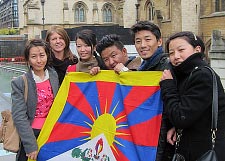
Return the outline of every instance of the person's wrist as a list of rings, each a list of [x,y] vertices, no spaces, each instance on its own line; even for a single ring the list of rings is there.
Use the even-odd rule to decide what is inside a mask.
[[[128,68],[124,66],[120,71],[121,72],[125,72],[129,70]]]

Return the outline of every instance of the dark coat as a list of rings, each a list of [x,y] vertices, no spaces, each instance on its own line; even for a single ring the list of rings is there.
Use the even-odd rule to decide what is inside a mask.
[[[77,64],[78,61],[76,56],[75,55],[73,59],[66,58],[63,60],[57,59],[54,55],[53,53],[51,56],[50,64],[56,71],[58,75],[59,83],[61,85],[65,76],[67,69],[68,66],[71,65]]]
[[[187,58],[183,63],[176,67],[173,67],[173,71],[176,79],[168,79],[161,81],[160,86],[161,86],[162,98],[163,98],[165,111],[172,124],[178,129],[183,129],[181,140],[179,144],[178,152],[185,156],[186,161],[193,161],[197,160],[200,156],[211,148],[211,132],[212,102],[212,76],[210,71],[206,68],[207,64],[202,58],[202,53],[196,53]],[[218,156],[218,161],[225,161],[225,155],[224,151],[225,147],[225,96],[223,87],[220,80],[219,76],[217,74],[218,91],[219,95],[218,120],[218,129],[216,133],[216,152]]]

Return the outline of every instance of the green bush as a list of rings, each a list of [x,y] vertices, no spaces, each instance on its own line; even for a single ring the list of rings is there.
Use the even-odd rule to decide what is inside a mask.
[[[6,28],[2,28],[1,30],[0,28],[0,35],[18,35],[19,34],[19,30],[18,29],[10,28],[11,29]]]

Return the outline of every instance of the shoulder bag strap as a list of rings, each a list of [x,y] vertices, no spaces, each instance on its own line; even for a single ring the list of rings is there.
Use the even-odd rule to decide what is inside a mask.
[[[217,128],[218,112],[218,89],[216,77],[215,73],[210,67],[206,66],[204,66],[208,69],[209,69],[212,74],[213,82],[213,92],[212,107],[212,121],[211,125],[212,135],[212,149],[214,149],[215,145],[216,134]]]
[[[211,129],[213,130],[217,130],[217,126],[218,114],[218,90],[216,77],[215,73],[210,67],[206,66],[205,67],[211,71],[213,79],[213,92],[212,107],[212,122]]]
[[[216,130],[217,128],[218,112],[218,89],[216,77],[215,73],[212,68],[208,66],[203,66],[206,68],[210,71],[212,75],[213,87],[213,91],[212,106],[212,119],[211,128],[212,130]],[[192,71],[188,79],[188,81],[189,81],[192,75]],[[198,68],[199,67],[195,68],[198,69]]]
[[[24,73],[22,76],[22,77],[24,81],[24,85],[25,87],[24,92],[24,96],[25,102],[27,102],[28,90],[28,86],[27,79]]]

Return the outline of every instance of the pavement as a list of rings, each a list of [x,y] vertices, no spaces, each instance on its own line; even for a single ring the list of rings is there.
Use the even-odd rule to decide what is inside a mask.
[[[16,153],[13,153],[3,150],[3,146],[1,142],[0,145],[0,161],[15,161],[16,159]]]
[[[11,110],[11,104],[10,93],[1,93],[0,91],[0,111],[2,111],[7,109]]]

